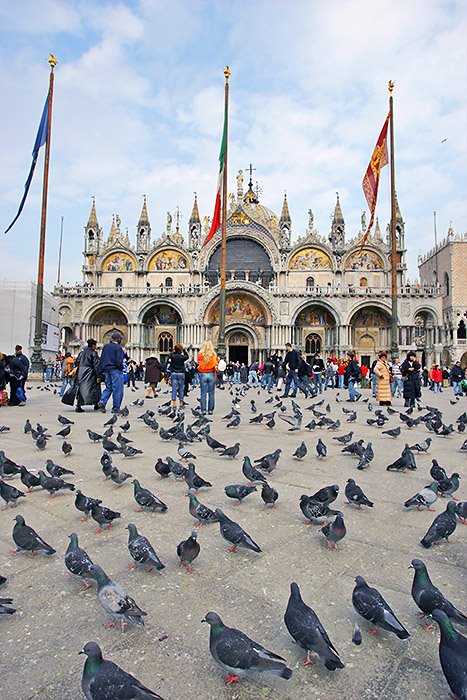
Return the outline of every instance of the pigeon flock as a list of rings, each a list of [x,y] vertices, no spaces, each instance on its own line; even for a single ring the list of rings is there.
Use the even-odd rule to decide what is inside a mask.
[[[0,482],[1,512],[0,612],[4,643],[15,652],[2,697],[28,700],[50,684],[50,700],[85,697],[89,700],[127,700],[149,698],[177,700],[191,696],[207,677],[216,679],[215,662],[222,669],[212,691],[204,690],[202,698],[230,697],[228,689],[246,678],[249,685],[271,690],[261,697],[299,699],[312,690],[328,697],[369,697],[365,672],[373,648],[395,660],[406,654],[416,663],[418,638],[438,653],[434,690],[408,688],[429,700],[450,694],[457,700],[467,700],[467,617],[465,584],[455,578],[449,561],[466,562],[462,533],[467,522],[467,502],[462,500],[467,411],[455,416],[454,409],[423,405],[411,409],[375,408],[368,397],[349,409],[338,393],[298,401],[261,389],[235,385],[219,394],[214,416],[201,415],[196,391],[190,394],[184,413],[173,412],[167,391],[156,402],[138,398],[108,419],[93,411],[77,417],[58,403],[56,387],[30,387],[27,408],[1,412],[8,425],[0,425]],[[194,680],[185,668],[178,678],[167,679],[164,659],[171,670],[187,664],[184,636],[196,639],[197,657]],[[53,684],[57,658],[69,666],[70,693]],[[48,591],[38,607],[35,589]],[[392,545],[375,553],[385,536]],[[80,669],[74,657],[79,653],[86,657]],[[38,400],[35,390],[50,393]],[[315,665],[312,677],[304,667]],[[37,675],[45,662],[49,671]]]

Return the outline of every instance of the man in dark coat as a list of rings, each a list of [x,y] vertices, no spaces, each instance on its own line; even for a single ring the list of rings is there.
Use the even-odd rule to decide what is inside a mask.
[[[421,398],[421,381],[420,372],[421,366],[416,357],[416,353],[413,351],[409,351],[406,358],[400,367],[401,372],[404,384],[403,392],[403,396],[405,400],[405,406],[415,406],[415,400]]]
[[[147,390],[146,398],[157,398],[157,388],[158,384],[161,380],[163,368],[159,360],[155,356],[151,356],[146,359],[145,366],[145,375],[144,382],[148,385]]]
[[[76,412],[83,412],[82,405],[94,405],[94,410],[98,410],[98,404],[101,396],[100,381],[100,364],[98,355],[96,351],[97,342],[93,339],[87,340],[87,347],[80,353],[75,362],[78,367],[75,381],[77,385],[77,401]]]

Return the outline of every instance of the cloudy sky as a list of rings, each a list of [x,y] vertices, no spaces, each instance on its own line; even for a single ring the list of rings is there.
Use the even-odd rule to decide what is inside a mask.
[[[388,109],[387,80],[395,80],[396,187],[406,225],[409,275],[415,277],[417,255],[433,244],[433,210],[437,212],[438,238],[444,236],[451,222],[456,233],[467,229],[467,3],[463,0],[131,0],[121,3],[98,0],[21,0],[0,3],[0,82],[3,106],[1,111],[0,226],[3,231],[15,215],[31,160],[31,152],[48,86],[48,53],[53,52],[60,61],[56,69],[45,280],[49,288],[56,282],[60,221],[64,217],[63,283],[80,280],[83,230],[94,194],[99,221],[106,235],[116,212],[133,237],[145,193],[155,238],[165,229],[166,213],[180,207],[182,230],[186,228],[196,190],[202,217],[213,213],[223,109],[223,68],[231,66],[231,101],[229,191],[235,190],[235,172],[253,162],[263,204],[280,213],[284,190],[288,197],[295,238],[305,232],[308,208],[312,208],[319,233],[328,235],[337,190],[340,194],[348,238],[357,234],[365,201],[360,183]],[[0,278],[35,279],[40,217],[42,155],[23,215],[8,235],[1,238]],[[389,168],[382,173],[378,211],[383,230],[389,218]]]

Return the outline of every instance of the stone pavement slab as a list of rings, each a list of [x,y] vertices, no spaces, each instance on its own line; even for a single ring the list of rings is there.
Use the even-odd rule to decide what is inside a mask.
[[[199,499],[211,507],[221,507],[228,516],[239,522],[262,548],[261,555],[246,551],[230,554],[216,524],[202,527],[198,532],[201,551],[191,576],[177,565],[176,545],[194,529],[183,484],[159,479],[153,468],[157,458],[169,455],[178,460],[177,443],[165,442],[136,418],[147,408],[155,409],[168,395],[146,402],[142,409],[130,402],[145,395],[142,386],[124,397],[130,408],[130,437],[144,454],[131,460],[115,454],[113,461],[161,498],[168,506],[167,513],[136,513],[131,480],[119,488],[103,479],[100,462],[102,446],[89,441],[86,428],[101,432],[108,415],[88,411],[76,415],[41,385],[32,385],[26,407],[0,409],[0,424],[9,425],[12,431],[0,434],[0,447],[9,457],[31,469],[43,468],[47,457],[75,471],[70,480],[86,494],[101,498],[105,505],[123,514],[112,529],[97,535],[95,521],[81,522],[70,491],[52,498],[38,488],[17,506],[0,513],[0,573],[9,578],[0,595],[12,596],[19,613],[1,620],[3,646],[1,684],[5,700],[73,700],[83,697],[80,686],[83,658],[77,654],[87,641],[96,640],[108,657],[169,700],[191,698],[241,700],[361,699],[400,700],[415,696],[430,700],[448,697],[449,691],[438,662],[438,630],[424,631],[410,594],[413,572],[408,568],[414,556],[426,561],[431,577],[451,601],[463,610],[466,598],[466,529],[459,523],[452,544],[423,549],[418,543],[436,514],[405,510],[402,503],[428,482],[432,457],[463,478],[458,496],[465,501],[465,455],[458,450],[465,436],[456,433],[448,438],[434,437],[430,454],[417,456],[417,471],[404,474],[386,472],[386,465],[399,456],[406,441],[411,445],[427,436],[425,426],[403,430],[400,437],[393,440],[365,422],[371,415],[365,403],[356,404],[357,422],[348,424],[332,390],[323,395],[342,424],[337,433],[321,429],[288,433],[288,423],[278,420],[274,430],[249,423],[251,397],[264,413],[274,409],[264,403],[269,394],[250,390],[241,403],[242,422],[238,429],[229,430],[221,419],[230,409],[229,389],[215,393],[217,404],[210,433],[229,446],[241,442],[239,458],[231,460],[216,455],[204,442],[191,445],[198,472],[214,486],[200,492]],[[295,673],[288,682],[268,675],[227,688],[208,648],[209,628],[200,621],[210,609],[219,613],[227,625],[236,627],[284,657]],[[104,629],[107,617],[97,601],[95,588],[84,591],[79,581],[67,577],[63,559],[71,531],[78,532],[81,547],[148,612],[145,629]],[[318,662],[304,669],[305,652],[292,642],[283,621],[292,580],[300,584],[304,600],[316,610],[346,666],[331,673]],[[380,590],[413,636],[405,642],[383,631],[375,638],[368,634],[366,621],[359,619],[350,602],[355,578],[359,573]],[[301,493],[309,494],[332,482],[340,485],[340,494],[333,507],[344,511],[347,533],[340,552],[328,551],[319,526],[305,525],[298,503]],[[265,509],[258,490],[237,507],[223,494],[226,483],[245,483],[241,470],[243,455],[254,459],[280,446],[282,457],[268,480],[280,492],[277,509]],[[14,517],[18,511],[58,551],[54,557],[9,555]],[[131,521],[151,540],[166,568],[161,572],[130,571],[126,525]],[[342,453],[340,444],[331,438],[350,431],[374,445],[375,458],[368,470],[356,471],[357,459]],[[374,508],[358,510],[344,504],[344,486],[352,476],[374,503]],[[437,396],[426,391],[424,402],[441,407],[448,424],[467,408],[465,399],[452,407],[450,391]],[[52,437],[42,453],[22,430],[26,417],[47,426]],[[58,412],[76,421],[69,439],[74,452],[65,459],[60,448]],[[314,449],[319,436],[328,446],[328,458],[319,460]],[[363,643],[359,648],[350,643],[356,620],[362,629]],[[301,463],[291,456],[303,439],[309,449]],[[439,498],[434,508],[439,514],[447,502]],[[189,395],[190,408],[196,405],[197,390]],[[396,414],[384,428],[401,424]],[[157,417],[161,425],[169,427],[170,419]],[[313,402],[297,399],[303,410]],[[12,483],[22,488],[17,476]]]

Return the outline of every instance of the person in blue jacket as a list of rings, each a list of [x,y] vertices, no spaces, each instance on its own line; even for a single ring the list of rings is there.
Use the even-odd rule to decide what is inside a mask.
[[[119,413],[124,393],[124,380],[123,376],[124,362],[124,352],[121,346],[123,336],[120,332],[116,331],[111,335],[111,341],[104,346],[101,353],[100,364],[101,371],[104,375],[105,379],[105,386],[98,408],[101,412],[105,413],[106,409],[106,405],[111,395],[113,400],[112,413]]]

